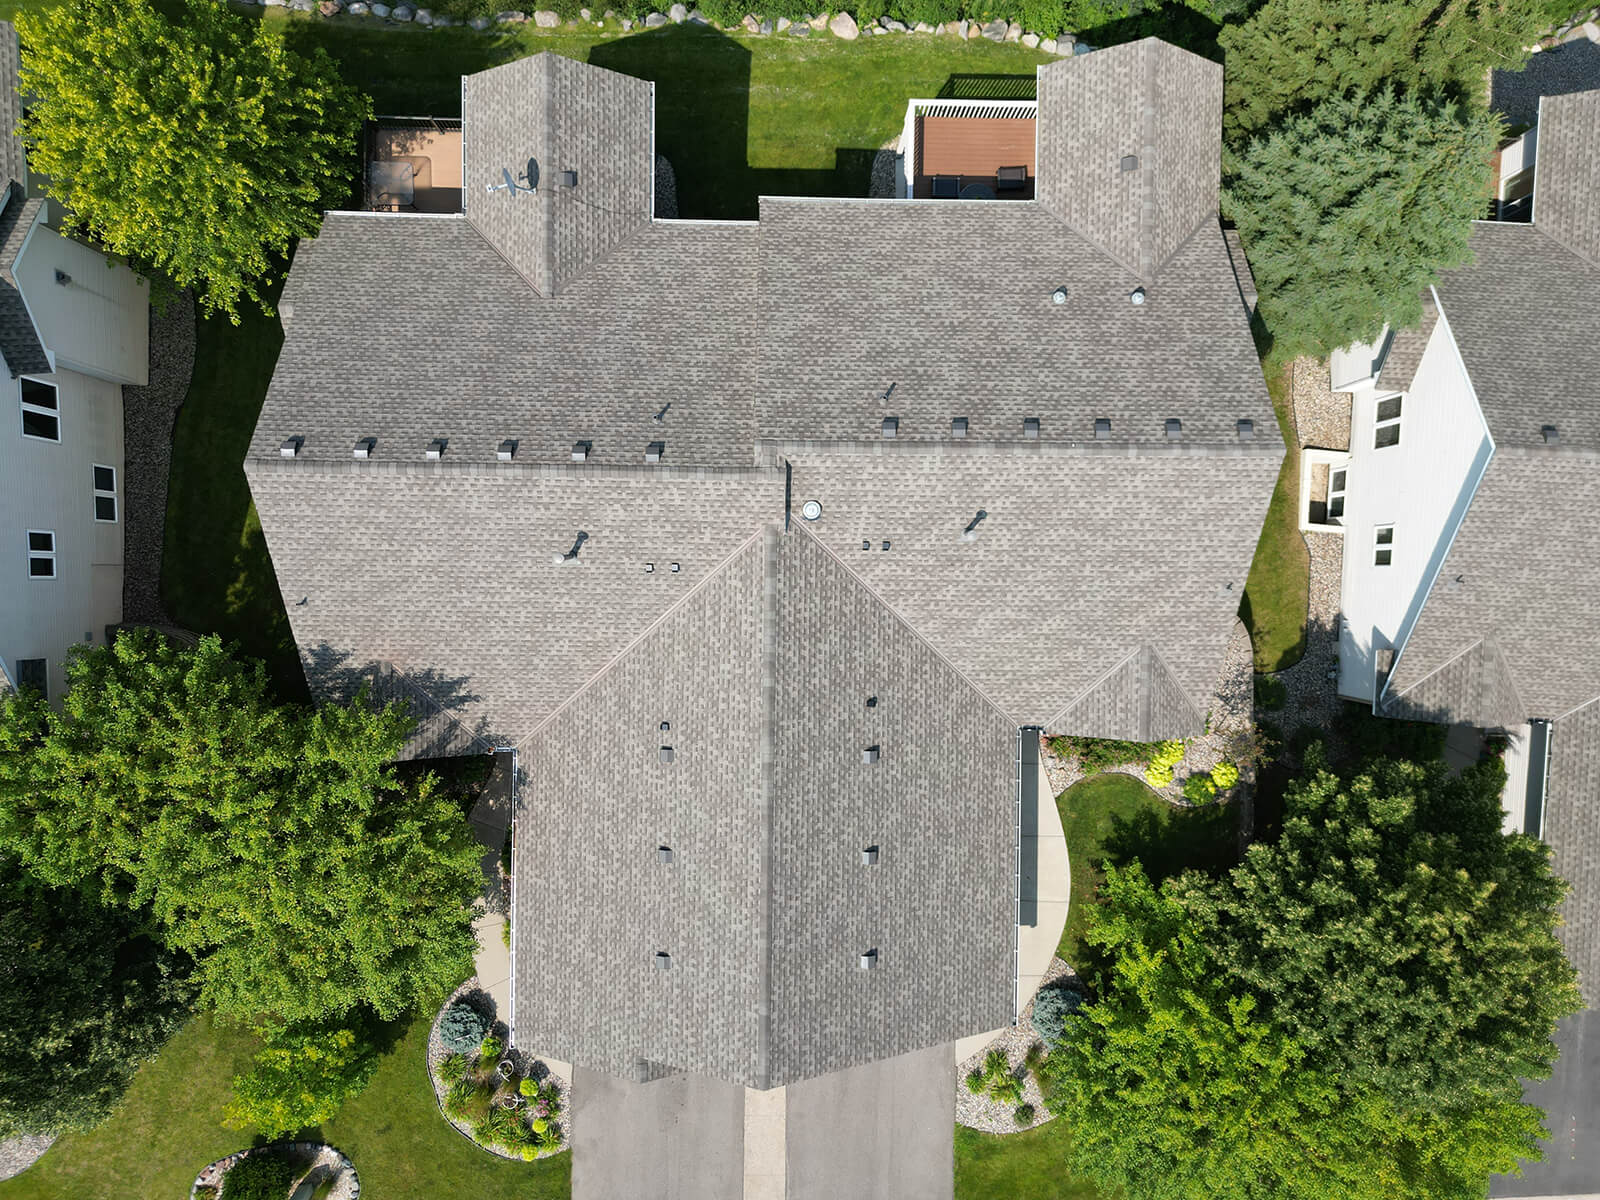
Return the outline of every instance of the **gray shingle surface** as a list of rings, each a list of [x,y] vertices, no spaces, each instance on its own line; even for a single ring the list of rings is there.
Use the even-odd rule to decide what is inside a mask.
[[[1438,307],[1430,290],[1422,296],[1422,318],[1419,324],[1393,332],[1383,358],[1377,382],[1380,391],[1407,391],[1410,387],[1438,320]]]
[[[15,28],[10,22],[0,21],[0,184],[13,180],[26,184],[24,149],[19,134],[22,115],[21,97],[19,92],[20,58],[20,44]]]
[[[1588,261],[1591,267],[1600,268],[1600,89],[1577,94],[1543,97],[1539,108],[1534,218],[1538,228]]]
[[[655,225],[638,233],[554,300],[538,297],[462,218],[329,214],[316,241],[301,244],[283,298],[293,315],[252,445],[252,455],[274,457],[283,438],[302,435],[304,457],[346,463],[357,438],[375,436],[374,460],[417,461],[434,437],[446,437],[448,459],[492,463],[500,440],[518,439],[516,460],[568,464],[575,439],[591,442],[589,462],[641,465],[649,441],[664,440],[663,464],[748,465],[754,460],[755,225]],[[661,424],[651,418],[671,404]]]
[[[877,439],[883,416],[899,416],[898,441],[949,441],[951,417],[967,416],[970,438],[1021,440],[1024,417],[1041,417],[1040,441],[1066,442],[1092,440],[1094,418],[1111,417],[1116,442],[1163,443],[1165,418],[1181,418],[1186,440],[1236,443],[1236,419],[1251,417],[1267,439],[1275,426],[1216,215],[1185,242],[1151,285],[1144,306],[1129,303],[1139,279],[1037,205],[1026,203],[767,200],[761,205],[761,364],[757,390],[759,431],[763,439]],[[1051,293],[1064,284],[1067,303],[1052,304]]]
[[[653,84],[546,52],[467,76],[463,79],[463,196],[466,215],[495,249],[543,295],[551,297],[649,222],[653,197],[652,121]],[[500,184],[507,168],[515,178],[534,160],[537,192],[485,191],[485,187]],[[577,188],[563,188],[558,179],[562,171],[577,172]]]
[[[519,861],[561,865],[561,886],[518,885],[517,960],[553,966],[517,972],[518,1042],[622,1075],[640,1058],[763,1088],[914,1050],[1006,1022],[1010,1015],[1015,728],[811,537],[773,527],[757,536],[523,747],[529,780],[517,836]],[[864,972],[856,960],[865,949],[879,949],[880,967]],[[662,948],[672,954],[671,970],[658,972],[650,960]],[[879,865],[862,866],[860,849],[880,845]],[[882,747],[877,765],[860,761],[866,744]],[[675,850],[671,867],[655,861],[661,843]],[[658,758],[662,743],[675,747],[671,765]]]
[[[1600,311],[1600,271],[1544,234],[1539,225],[1482,222],[1475,224],[1472,237],[1474,264],[1446,273],[1436,289],[1492,435],[1498,447],[1542,445],[1541,426],[1557,424],[1564,444],[1600,448],[1600,382],[1586,352],[1594,337],[1593,315]]]
[[[1557,718],[1600,694],[1600,624],[1594,620],[1594,597],[1600,594],[1600,547],[1592,517],[1600,500],[1600,452],[1500,447],[1493,458],[1389,683],[1389,696],[1398,700],[1415,691],[1444,719],[1482,720],[1504,716],[1504,686],[1495,682],[1496,663],[1486,657],[1466,667],[1456,661],[1482,640],[1492,640],[1526,709],[1517,716]],[[1431,678],[1451,665],[1448,681]]]
[[[1223,94],[1222,67],[1152,37],[1045,65],[1038,70],[1037,194],[1041,203],[1147,283],[1200,224],[1215,223],[1220,175],[1220,128]],[[1126,170],[1122,164],[1129,155],[1138,158],[1137,168]]]
[[[29,232],[37,220],[43,200],[25,200],[20,184],[13,181],[3,189],[3,205],[0,209],[0,350],[13,378],[24,373],[48,373],[52,368],[14,276],[14,265]]]
[[[1136,697],[1170,672],[1194,713],[1204,714],[1220,666],[1247,568],[1282,455],[1275,424],[1259,425],[1252,451],[1163,453],[1152,448],[951,444],[922,448],[876,443],[788,448],[794,506],[817,498],[824,514],[810,529],[1019,724],[1048,724],[1052,730],[1123,738],[1176,733],[1172,693],[1166,692],[1147,726]],[[1126,675],[1112,669],[1149,645],[1165,665],[1141,656]],[[968,542],[961,533],[980,508],[988,514]]]
[[[1573,886],[1563,910],[1565,924],[1560,931],[1569,959],[1577,969],[1588,1004],[1600,1003],[1600,699],[1558,721],[1552,732],[1551,760],[1544,814],[1544,838],[1552,846],[1555,870]]]

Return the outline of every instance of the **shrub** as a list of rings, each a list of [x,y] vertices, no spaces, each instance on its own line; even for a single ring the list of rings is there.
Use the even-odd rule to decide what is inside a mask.
[[[1033,1122],[1035,1115],[1035,1109],[1033,1105],[1028,1103],[1022,1103],[1015,1108],[1013,1115],[1015,1123],[1019,1126],[1027,1126]]]
[[[444,1048],[453,1054],[466,1054],[480,1047],[484,1042],[490,1027],[490,1019],[475,1007],[463,1000],[458,1000],[447,1008],[439,1023],[439,1035]]]
[[[465,1054],[457,1053],[448,1056],[439,1063],[437,1070],[438,1077],[447,1087],[461,1080],[468,1072],[470,1061]]]
[[[1151,764],[1144,773],[1144,779],[1148,786],[1158,790],[1166,787],[1172,783],[1174,776],[1173,770],[1169,767],[1158,768]]]
[[[1144,775],[1146,783],[1153,788],[1159,789],[1168,786],[1173,781],[1173,770],[1183,758],[1186,744],[1181,740],[1170,740],[1159,743],[1155,746]]]
[[[1031,1022],[1037,1033],[1048,1041],[1060,1041],[1064,1036],[1066,1022],[1083,1004],[1083,994],[1068,985],[1056,985],[1043,988],[1037,993],[1033,1003]]]
[[[234,1165],[224,1175],[222,1185],[222,1200],[285,1200],[294,1177],[294,1171],[290,1163],[278,1154],[257,1152],[251,1154]]]
[[[525,1078],[520,1081],[518,1088],[519,1094],[527,1098],[536,1098],[539,1094],[539,1085],[537,1081],[531,1078]]]
[[[1064,757],[1075,757],[1085,774],[1101,772],[1127,765],[1148,763],[1161,744],[1107,739],[1072,737],[1052,738],[1052,748]]]
[[[984,1073],[980,1070],[975,1068],[965,1076],[966,1085],[972,1094],[982,1094],[985,1088],[986,1080]]]
[[[192,1200],[217,1200],[218,1194],[218,1188],[213,1185],[197,1185],[194,1190]]]
[[[1287,686],[1275,676],[1257,673],[1254,677],[1253,685],[1255,704],[1264,711],[1273,711],[1283,708],[1287,700]]]
[[[234,1078],[232,1096],[224,1110],[224,1124],[231,1128],[257,1130],[272,1138],[331,1119],[345,1101],[363,1090],[377,1066],[378,1051],[366,1023],[357,1021],[358,1028],[329,1028],[315,1023],[295,1025],[268,1034],[248,1073]]]
[[[1218,789],[1209,775],[1196,773],[1187,777],[1182,786],[1182,791],[1186,800],[1193,804],[1205,804],[1214,799]]]
[[[520,1147],[519,1153],[522,1161],[527,1162],[535,1161],[539,1156],[539,1151],[534,1145]]]
[[[499,1039],[489,1035],[482,1040],[478,1059],[480,1070],[492,1070],[499,1062],[503,1047]]]
[[[1211,781],[1219,791],[1225,791],[1232,788],[1238,783],[1240,775],[1239,768],[1231,762],[1221,761],[1214,766],[1211,773]]]

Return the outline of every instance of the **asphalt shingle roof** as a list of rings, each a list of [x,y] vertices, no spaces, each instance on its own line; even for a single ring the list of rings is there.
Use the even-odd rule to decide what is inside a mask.
[[[20,184],[12,180],[0,193],[0,351],[13,378],[23,374],[49,373],[52,367],[14,275],[15,264],[29,233],[38,219],[43,200],[25,198]]]
[[[0,183],[13,180],[22,183],[26,182],[25,154],[19,132],[22,118],[22,106],[19,88],[20,72],[20,44],[14,24],[0,20]]]
[[[1543,835],[1552,848],[1555,870],[1573,887],[1563,908],[1564,924],[1560,931],[1569,959],[1577,969],[1586,1000],[1592,1006],[1600,1002],[1600,697],[1557,722],[1552,730],[1550,766],[1546,794]]]
[[[1600,89],[1583,93],[1545,97],[1540,101],[1533,217],[1539,228],[1562,245],[1585,259],[1591,266],[1600,270]]]

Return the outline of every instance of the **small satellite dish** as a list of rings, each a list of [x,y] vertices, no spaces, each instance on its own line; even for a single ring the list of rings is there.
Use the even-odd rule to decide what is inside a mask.
[[[801,515],[808,521],[814,521],[820,518],[822,514],[822,506],[817,500],[808,500],[802,505]]]
[[[508,168],[502,168],[502,178],[504,183],[504,187],[514,193],[518,190],[516,182]]]

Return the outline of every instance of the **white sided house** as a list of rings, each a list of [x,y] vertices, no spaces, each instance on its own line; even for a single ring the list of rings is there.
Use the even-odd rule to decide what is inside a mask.
[[[100,644],[123,615],[123,384],[144,385],[148,374],[148,284],[125,266],[63,235],[46,223],[46,202],[26,196],[26,172],[16,135],[16,41],[11,26],[0,23],[0,87],[5,93],[3,152],[8,180],[0,183],[0,352],[6,368],[0,379],[0,646],[0,686],[33,686],[53,700],[64,690],[64,657],[74,644]]]

